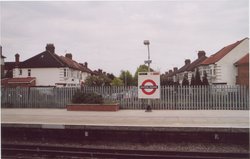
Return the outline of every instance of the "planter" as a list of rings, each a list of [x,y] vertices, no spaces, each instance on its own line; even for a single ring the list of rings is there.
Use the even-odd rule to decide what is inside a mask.
[[[119,109],[119,104],[69,104],[66,106],[67,110],[68,111],[118,111]]]

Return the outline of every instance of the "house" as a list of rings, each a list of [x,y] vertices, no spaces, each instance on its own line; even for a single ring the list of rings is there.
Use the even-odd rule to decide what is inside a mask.
[[[34,56],[20,63],[20,55],[18,54],[15,55],[15,62],[9,62],[6,72],[6,76],[12,70],[13,79],[9,79],[11,80],[13,86],[15,82],[20,82],[20,80],[26,81],[30,80],[29,82],[38,86],[55,86],[60,87],[64,86],[71,87],[80,86],[84,81],[87,76],[91,75],[92,71],[88,68],[87,63],[83,64],[80,64],[72,59],[72,53],[68,53],[64,56],[60,56],[55,53],[55,48],[53,44],[47,44],[45,51]]]
[[[248,53],[235,63],[234,64],[237,69],[236,84],[239,85],[247,85],[245,86],[249,87],[249,53]]]
[[[186,59],[185,62],[184,66],[181,67],[177,72],[175,76],[177,82],[178,80],[180,84],[181,84],[183,80],[185,73],[187,76],[190,84],[191,80],[193,74],[194,75],[195,72],[197,67],[198,67],[200,63],[201,63],[207,58],[206,55],[205,51],[198,51],[197,56],[198,54],[198,58],[192,62],[191,61],[190,59]]]
[[[198,54],[198,58],[196,60],[191,63],[190,64],[186,70],[185,73],[187,73],[188,77],[189,83],[191,82],[192,75],[195,75],[195,71],[196,71],[198,66],[205,60],[207,59],[206,54],[206,52],[204,51],[198,51],[197,56]]]
[[[176,67],[174,67],[173,70],[169,70],[167,73],[166,71],[164,75],[165,77],[169,83],[170,85],[175,83],[176,81],[177,83],[176,74],[178,70],[178,68]]]
[[[4,78],[4,71],[5,61],[4,60],[6,57],[2,55],[2,46],[0,46],[0,50],[1,60],[1,79]]]
[[[178,70],[176,74],[176,79],[178,79],[174,82],[179,81],[177,82],[182,83],[182,81],[184,77],[185,74],[188,73],[187,70],[189,67],[191,63],[191,60],[190,59],[186,59],[185,62],[184,66],[183,66]]]
[[[236,83],[237,70],[235,66],[234,67],[234,63],[238,61],[238,60],[249,52],[249,38],[245,38],[241,40],[229,45],[224,47],[220,50],[206,59],[198,66],[201,76],[203,76],[205,72],[207,73],[207,77],[209,84],[220,84],[235,85]]]

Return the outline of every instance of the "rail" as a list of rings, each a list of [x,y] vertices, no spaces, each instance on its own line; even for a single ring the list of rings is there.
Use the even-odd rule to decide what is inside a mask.
[[[48,158],[75,158],[79,157],[80,158],[84,157],[99,158],[121,158],[119,159],[138,158],[136,159],[144,158],[142,159],[148,158],[152,159],[153,158],[158,159],[162,158],[169,159],[192,159],[196,158],[203,159],[248,159],[249,157],[249,153],[230,153],[208,152],[180,152],[174,151],[170,152],[162,151],[157,151],[135,150],[107,149],[85,148],[74,147],[54,146],[29,145],[22,144],[18,144],[20,145],[15,144],[2,144],[2,158],[20,157],[19,158],[30,156],[28,157],[37,158],[43,157]]]

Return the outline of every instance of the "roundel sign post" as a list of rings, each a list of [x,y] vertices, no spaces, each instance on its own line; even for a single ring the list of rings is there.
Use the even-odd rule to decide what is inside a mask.
[[[160,73],[158,72],[139,72],[138,75],[138,98],[149,99],[156,99],[160,98]]]

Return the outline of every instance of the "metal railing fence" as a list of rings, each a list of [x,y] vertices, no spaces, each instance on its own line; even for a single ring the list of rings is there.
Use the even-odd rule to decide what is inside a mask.
[[[134,86],[130,87],[119,86],[119,87],[112,86],[110,87],[83,87],[79,88],[71,87],[73,88],[66,87],[62,88],[50,87],[47,88],[43,87],[17,88],[1,88],[1,104],[2,108],[65,108],[68,103],[70,103],[73,95],[79,89],[84,92],[95,92],[102,95],[105,100],[119,102],[121,109],[145,109],[147,102],[145,99],[138,99],[138,88]],[[243,86],[230,86],[227,85],[223,86],[161,86],[161,98],[157,99],[151,100],[151,105],[152,109],[173,110],[249,110],[249,92],[247,87]]]

